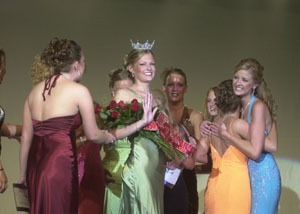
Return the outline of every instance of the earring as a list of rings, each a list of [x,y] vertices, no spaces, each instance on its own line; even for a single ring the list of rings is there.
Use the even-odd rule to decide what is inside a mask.
[[[255,94],[255,88],[253,88],[252,92],[252,96],[256,95]]]
[[[132,77],[134,78],[135,77],[134,73],[131,73]]]

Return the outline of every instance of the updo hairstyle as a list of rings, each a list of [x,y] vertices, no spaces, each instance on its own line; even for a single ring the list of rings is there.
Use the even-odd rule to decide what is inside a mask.
[[[240,99],[239,97],[235,95],[232,84],[232,80],[230,79],[231,80],[226,80],[220,83],[217,87],[215,91],[216,100],[215,101],[219,111],[222,117],[224,114],[236,112],[235,111],[239,108],[240,104]]]
[[[80,61],[82,55],[81,48],[75,41],[66,39],[61,39],[55,38],[50,41],[49,45],[45,48],[40,56],[36,56],[32,69],[31,73],[33,84],[36,84],[44,80],[53,74],[57,74],[61,72],[69,72],[72,65],[74,61]]]

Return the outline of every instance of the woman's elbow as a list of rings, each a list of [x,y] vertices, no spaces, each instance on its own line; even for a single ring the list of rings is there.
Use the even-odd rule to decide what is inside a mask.
[[[208,159],[207,154],[203,155],[196,155],[195,158],[196,162],[204,163],[208,163]]]

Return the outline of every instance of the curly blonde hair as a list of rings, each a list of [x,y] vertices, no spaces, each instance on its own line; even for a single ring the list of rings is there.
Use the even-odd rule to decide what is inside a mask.
[[[81,48],[76,42],[72,40],[55,38],[50,41],[50,42],[46,48],[45,48],[40,56],[36,56],[31,71],[31,76],[34,85],[44,80],[53,74],[57,74],[61,72],[70,72],[70,67],[74,61],[80,61],[82,54]]]
[[[272,119],[275,120],[276,118],[276,111],[277,107],[275,103],[275,101],[271,93],[271,91],[268,87],[267,84],[264,79],[263,73],[264,67],[255,59],[251,58],[247,58],[242,60],[241,60],[237,66],[235,68],[235,73],[240,70],[245,70],[250,72],[254,81],[254,82],[258,84],[258,87],[255,89],[254,94],[267,105],[268,109],[270,112]]]

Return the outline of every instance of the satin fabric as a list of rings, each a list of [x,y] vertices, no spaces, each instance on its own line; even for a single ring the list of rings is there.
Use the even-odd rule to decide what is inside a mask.
[[[76,149],[75,140],[75,130],[82,124],[80,114],[75,115],[52,118],[44,121],[32,120],[34,133],[29,153],[27,167],[27,181],[30,205],[30,213],[33,214],[78,214],[78,191],[79,187],[78,180],[78,175]]]
[[[236,148],[232,146],[229,146],[221,158],[219,154],[211,143],[211,152],[212,156],[213,166],[211,173],[209,177],[205,194],[205,214],[245,214],[250,213],[251,205],[251,197],[250,182],[249,178],[247,162],[248,158]]]
[[[155,143],[149,139],[145,138],[134,138],[131,151],[123,169],[122,177],[123,181],[122,186],[123,189],[121,195],[120,207],[119,214],[161,214],[164,212],[163,205],[164,179],[166,159],[164,154],[159,149]]]
[[[78,149],[78,155],[82,157],[84,162],[83,166],[83,170],[82,179],[80,183],[79,196],[79,207],[78,214],[102,214],[103,212],[104,191],[105,187],[104,172],[100,155],[100,151],[101,145],[90,142],[86,142],[85,144]]]
[[[107,177],[115,181],[111,184],[108,184],[105,189],[104,209],[104,213],[109,214],[113,214],[118,213],[120,205],[120,200],[122,189],[122,180],[121,175],[125,162],[127,159],[131,149],[131,144],[127,137],[122,139],[118,140],[113,144],[108,145],[104,145],[105,156],[103,160],[103,167],[111,173],[112,177]]]

